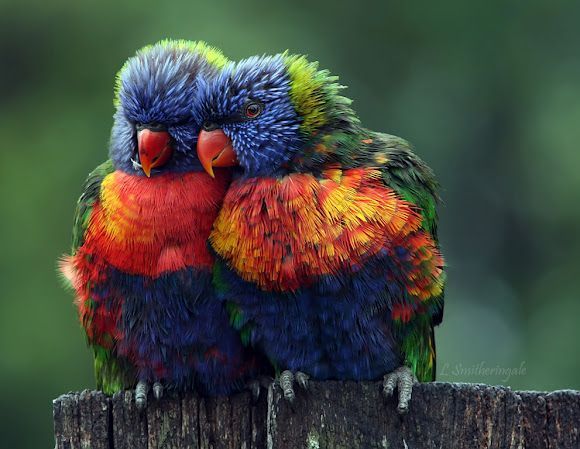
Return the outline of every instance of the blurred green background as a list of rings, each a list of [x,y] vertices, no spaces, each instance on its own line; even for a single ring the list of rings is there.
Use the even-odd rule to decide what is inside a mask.
[[[289,50],[306,54],[340,76],[366,126],[402,136],[413,142],[419,154],[435,169],[444,188],[440,230],[449,269],[446,317],[438,333],[440,380],[505,384],[521,389],[580,388],[579,324],[580,236],[580,2],[464,2],[381,2],[371,3],[297,0],[278,5],[253,1],[239,2],[75,2],[55,1],[0,5],[0,286],[0,417],[2,448],[52,448],[51,400],[63,392],[93,387],[92,363],[76,318],[71,295],[62,289],[55,274],[55,260],[69,248],[73,210],[86,174],[105,158],[111,121],[113,77],[125,59],[142,46],[165,37],[203,39],[219,47],[231,58]]]

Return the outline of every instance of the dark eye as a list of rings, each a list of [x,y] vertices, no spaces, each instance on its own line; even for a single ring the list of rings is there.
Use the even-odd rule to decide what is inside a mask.
[[[261,103],[253,101],[249,101],[244,107],[244,116],[249,119],[253,119],[259,116],[263,110],[263,106]]]

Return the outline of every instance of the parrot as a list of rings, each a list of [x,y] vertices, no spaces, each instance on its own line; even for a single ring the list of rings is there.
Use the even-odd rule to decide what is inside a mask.
[[[407,413],[414,383],[435,380],[436,358],[434,327],[442,322],[444,305],[445,265],[437,237],[439,185],[432,170],[414,152],[410,144],[402,138],[365,129],[335,76],[305,57],[287,52],[271,56],[256,56],[227,64],[213,80],[202,75],[194,113],[202,125],[196,149],[201,163],[210,176],[218,176],[214,169],[233,166],[233,177],[209,239],[216,261],[212,275],[218,299],[226,304],[232,325],[239,331],[243,343],[262,353],[272,365],[286,400],[295,400],[295,384],[307,389],[309,380],[382,380],[383,395],[390,397],[398,390],[398,412]]]
[[[209,251],[207,240],[230,181],[229,169],[219,170],[212,179],[204,170],[194,151],[199,128],[191,109],[198,88],[197,77],[202,74],[209,79],[217,74],[228,61],[220,51],[202,42],[165,40],[141,49],[123,65],[116,78],[114,119],[109,146],[109,159],[89,174],[78,202],[74,221],[72,253],[61,260],[60,269],[68,285],[74,290],[80,321],[93,352],[97,387],[109,395],[124,389],[135,389],[135,402],[139,409],[145,408],[149,391],[159,400],[165,390],[196,390],[205,395],[231,394],[245,386],[260,367],[259,359],[242,343],[238,332],[232,328],[225,305],[215,299],[212,284],[213,255]]]

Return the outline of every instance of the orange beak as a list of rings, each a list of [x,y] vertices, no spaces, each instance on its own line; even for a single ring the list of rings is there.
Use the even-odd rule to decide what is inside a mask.
[[[146,176],[150,177],[152,169],[165,165],[171,157],[173,152],[171,145],[171,138],[168,132],[164,131],[153,131],[146,128],[138,131],[137,136],[139,157],[139,161]]]
[[[197,151],[198,157],[203,167],[212,178],[215,177],[212,167],[229,167],[238,165],[237,157],[233,149],[231,141],[221,129],[217,129],[212,131],[208,131],[202,130],[199,135],[197,145]]]

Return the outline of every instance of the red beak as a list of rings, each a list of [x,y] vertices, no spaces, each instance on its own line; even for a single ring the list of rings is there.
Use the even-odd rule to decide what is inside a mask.
[[[237,157],[233,149],[231,141],[221,129],[217,129],[212,131],[206,131],[202,130],[199,135],[197,145],[197,151],[198,157],[203,167],[210,176],[214,177],[213,167],[228,167],[238,165]]]
[[[146,128],[141,130],[137,133],[139,161],[146,176],[150,177],[152,168],[160,167],[166,164],[171,157],[173,152],[171,145],[171,138],[168,132],[164,131],[153,131]]]

